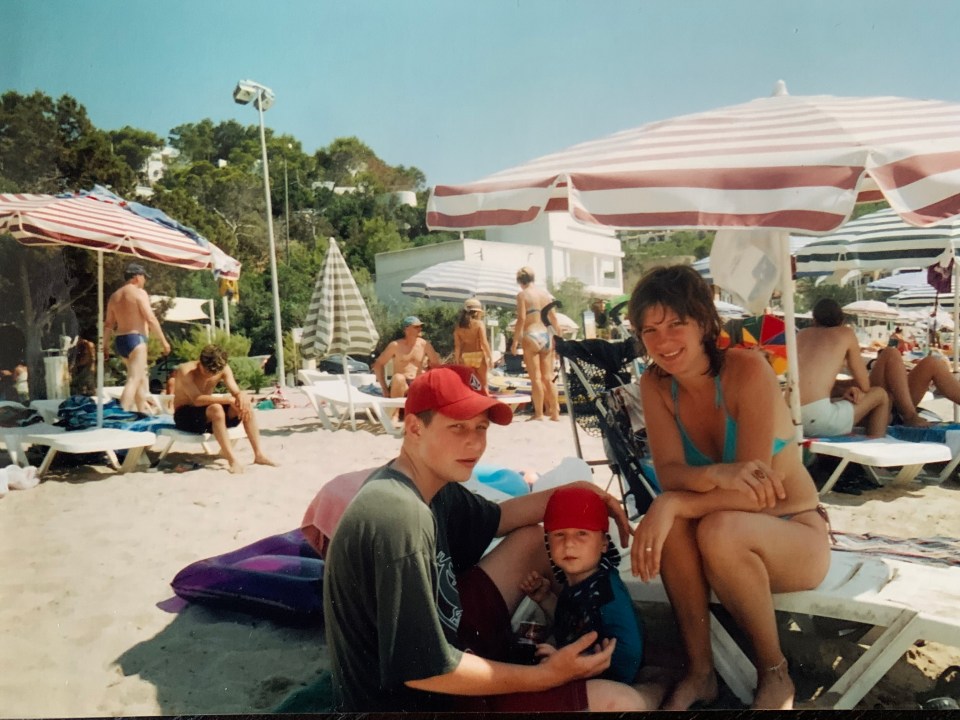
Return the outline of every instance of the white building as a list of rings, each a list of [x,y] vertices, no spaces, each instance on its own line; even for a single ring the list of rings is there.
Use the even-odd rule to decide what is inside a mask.
[[[584,283],[586,294],[592,297],[610,298],[623,294],[622,250],[620,242],[613,230],[579,224],[565,212],[541,213],[535,221],[511,227],[486,229],[486,241],[469,238],[399,251],[377,254],[376,259],[376,292],[381,301],[393,305],[409,303],[411,299],[400,292],[401,283],[415,273],[437,263],[452,260],[464,260],[519,269],[522,265],[533,268],[537,281],[544,287],[558,285],[570,277]]]
[[[578,223],[566,212],[542,212],[537,219],[529,223],[508,227],[486,229],[486,238],[491,241],[505,243],[519,243],[541,247],[545,255],[547,282],[556,286],[568,278],[573,278],[583,283],[587,294],[592,297],[610,298],[623,294],[622,259],[624,255],[620,241],[612,229],[599,226],[589,226]]]
[[[401,292],[401,283],[418,272],[438,263],[455,260],[488,264],[494,267],[510,268],[515,271],[524,266],[532,267],[538,280],[545,277],[546,271],[543,249],[537,246],[491,242],[474,238],[463,238],[456,240],[397,251],[378,253],[375,258],[376,281],[375,286],[376,293],[381,302],[393,307],[411,304],[415,299]]]
[[[162,178],[166,168],[180,155],[179,150],[170,146],[166,146],[161,149],[156,150],[149,155],[141,171],[146,180],[146,185],[138,185],[135,190],[135,194],[140,197],[147,198],[151,197],[154,193],[152,186]]]

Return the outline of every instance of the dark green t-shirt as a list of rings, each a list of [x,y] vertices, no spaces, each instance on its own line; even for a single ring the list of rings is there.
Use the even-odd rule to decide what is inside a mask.
[[[410,478],[386,465],[368,478],[342,516],[327,553],[323,583],[325,628],[331,659],[336,709],[344,712],[439,710],[449,709],[450,696],[410,690],[403,682],[444,674],[456,668],[463,653],[456,646],[456,633],[462,613],[455,575],[476,564],[495,535],[500,518],[499,507],[452,482],[439,491],[428,508]]]

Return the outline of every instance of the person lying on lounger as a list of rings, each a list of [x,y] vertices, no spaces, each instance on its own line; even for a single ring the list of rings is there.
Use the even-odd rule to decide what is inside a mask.
[[[254,464],[276,466],[276,463],[263,454],[258,427],[249,396],[240,389],[227,362],[227,353],[217,345],[207,345],[202,350],[198,360],[183,363],[174,371],[174,421],[177,428],[184,431],[199,434],[212,432],[220,445],[222,456],[228,461],[230,473],[243,473],[243,466],[234,453],[227,430],[242,423],[254,453]],[[230,395],[212,394],[220,381],[225,385]]]
[[[510,407],[480,392],[480,381],[468,366],[444,366],[427,371],[412,382],[405,402],[404,435],[399,456],[370,476],[344,511],[327,551],[323,583],[324,613],[336,712],[415,711],[504,711],[645,710],[656,706],[629,685],[593,678],[608,668],[617,641],[601,641],[590,631],[535,666],[508,663],[512,641],[510,618],[523,596],[519,582],[534,569],[550,572],[540,522],[553,489],[492,503],[462,487],[485,450],[487,430],[491,422],[506,426],[512,419]],[[572,484],[596,492],[619,526],[622,544],[626,542],[630,528],[620,502],[590,482]],[[484,554],[494,536],[504,538],[491,552]],[[596,653],[584,652],[598,644]]]

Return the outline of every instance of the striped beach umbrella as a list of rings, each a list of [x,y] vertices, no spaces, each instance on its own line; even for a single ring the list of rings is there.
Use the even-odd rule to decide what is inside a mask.
[[[834,233],[810,242],[797,253],[797,276],[829,275],[838,271],[857,270],[865,271],[890,270],[912,267],[926,267],[938,263],[946,265],[960,244],[960,216],[930,226],[920,227],[909,224],[892,209],[888,208],[862,216],[847,223]]]
[[[374,351],[379,340],[379,336],[368,309],[349,268],[334,239],[330,237],[328,250],[314,289],[304,324],[300,348],[301,354],[307,358],[322,358],[331,354],[370,353]],[[349,407],[352,429],[356,429],[352,399]],[[349,364],[345,359],[343,365],[347,385],[349,385]]]
[[[571,147],[465,185],[438,185],[432,190],[427,209],[427,224],[435,230],[514,225],[531,221],[547,210],[565,211],[582,223],[637,229],[701,227],[774,231],[766,248],[776,251],[773,259],[742,232],[739,247],[726,246],[740,259],[741,272],[760,280],[769,274],[779,279],[787,329],[791,407],[795,424],[800,425],[792,286],[788,233],[823,234],[836,229],[848,219],[857,201],[885,200],[909,223],[922,227],[960,212],[960,104],[890,97],[789,96],[781,80],[772,96],[737,105],[656,122]]]
[[[886,303],[890,306],[896,308],[915,308],[936,307],[953,310],[955,302],[954,294],[938,293],[933,287],[929,286],[905,289],[887,298]]]
[[[22,244],[37,247],[64,245],[86,248],[98,252],[98,337],[97,370],[98,397],[103,397],[103,252],[120,253],[131,257],[194,270],[211,270],[217,278],[234,279],[239,278],[240,264],[193,230],[182,225],[159,210],[126,200],[97,185],[93,191],[62,195],[0,194],[0,234],[9,233]],[[98,403],[98,427],[102,425],[102,405]]]
[[[509,307],[514,307],[519,289],[516,280],[516,268],[497,267],[483,263],[464,261],[448,261],[438,263],[416,273],[401,283],[401,291],[407,295],[423,299],[462,302],[471,298],[477,298],[482,304]]]

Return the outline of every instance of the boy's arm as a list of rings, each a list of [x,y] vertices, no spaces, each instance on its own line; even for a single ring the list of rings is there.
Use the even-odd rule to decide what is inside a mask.
[[[528,666],[493,661],[465,652],[456,668],[451,672],[418,680],[408,681],[404,684],[413,689],[454,695],[475,696],[547,690],[577,679],[594,677],[606,670],[609,665],[616,645],[615,641],[603,642],[599,652],[592,654],[582,654],[597,642],[597,634],[591,631],[576,641],[553,653],[538,665]]]

